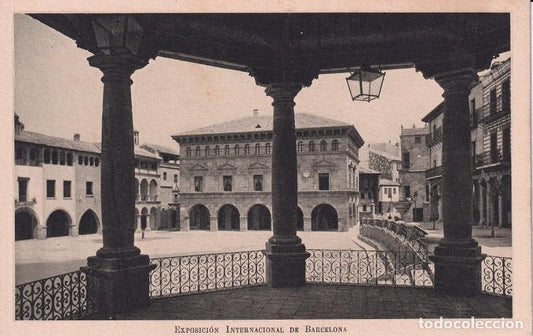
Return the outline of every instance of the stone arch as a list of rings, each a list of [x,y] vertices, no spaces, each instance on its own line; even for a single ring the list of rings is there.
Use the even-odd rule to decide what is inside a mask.
[[[98,232],[99,225],[99,221],[97,216],[96,214],[93,210],[89,209],[85,211],[80,220],[78,230],[79,235],[92,234],[94,234]]]
[[[300,207],[297,207],[297,230],[299,231],[303,231],[304,229],[304,220],[303,213]]]
[[[210,230],[210,213],[208,209],[205,205],[201,204],[196,204],[190,208],[189,213],[189,224],[190,230]]]
[[[217,220],[218,230],[240,230],[240,214],[238,210],[234,205],[230,204],[226,204],[221,206],[218,212]]]
[[[15,240],[21,240],[32,239],[37,238],[39,225],[37,216],[34,210],[28,207],[23,207],[15,210]]]
[[[271,230],[271,213],[269,209],[265,205],[259,204],[254,204],[248,211],[247,218],[247,222],[248,230]]]
[[[153,179],[152,179],[149,184],[149,197],[151,201],[157,200],[157,182]]]
[[[158,212],[156,207],[152,207],[150,210],[150,227],[152,230],[156,230],[158,225],[157,216],[158,218]]]
[[[311,215],[312,231],[338,231],[338,217],[337,212],[334,207],[328,204],[323,203],[318,205],[313,208]]]
[[[69,235],[69,229],[72,222],[71,218],[66,211],[59,209],[52,212],[48,217],[46,222],[47,230],[47,238],[67,236]]]

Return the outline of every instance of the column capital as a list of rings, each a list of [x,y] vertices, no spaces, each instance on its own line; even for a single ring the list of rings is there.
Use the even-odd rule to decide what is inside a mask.
[[[102,82],[116,80],[130,80],[131,75],[137,70],[142,68],[148,64],[148,61],[134,56],[94,55],[88,58],[88,60],[90,66],[100,69],[104,75],[102,78]]]
[[[434,76],[435,81],[442,87],[445,91],[443,95],[445,97],[450,94],[459,93],[465,93],[469,95],[472,84],[479,78],[475,72],[471,67],[463,69],[439,73]]]
[[[265,91],[266,95],[272,97],[274,101],[273,101],[272,105],[274,106],[282,104],[289,104],[293,107],[295,105],[294,100],[295,97],[299,92],[302,88],[302,85],[290,83],[273,83],[268,85]]]
[[[319,70],[314,68],[310,68],[306,70],[289,70],[267,69],[254,68],[250,70],[250,76],[254,77],[257,85],[268,87],[272,85],[284,83],[290,83],[293,85],[298,85],[301,87],[309,87],[314,79],[318,78]]]

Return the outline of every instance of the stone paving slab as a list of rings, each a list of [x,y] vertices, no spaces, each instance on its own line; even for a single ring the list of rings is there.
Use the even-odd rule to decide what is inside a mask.
[[[471,297],[464,297],[440,294],[429,288],[393,287],[307,284],[297,288],[272,288],[268,286],[260,286],[153,300],[150,306],[117,316],[117,319],[130,320],[236,320],[259,319],[271,320],[278,319],[372,319],[437,318],[441,317],[450,318],[508,318],[512,317],[512,298],[481,294]]]

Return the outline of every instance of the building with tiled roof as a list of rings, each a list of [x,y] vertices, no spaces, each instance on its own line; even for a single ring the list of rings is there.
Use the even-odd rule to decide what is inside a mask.
[[[15,114],[15,188],[16,192],[15,205],[15,240],[35,239],[63,236],[76,236],[80,234],[93,234],[101,231],[100,166],[100,144],[82,141],[79,134],[75,134],[72,140],[24,130],[24,126]],[[170,226],[175,218],[174,226],[178,227],[179,215],[177,208],[178,195],[173,192],[178,190],[177,185],[179,165],[177,161],[165,165],[172,165],[174,176],[169,176],[170,186],[167,191],[164,183],[160,183],[161,165],[164,160],[156,153],[136,145],[134,148],[136,181],[138,189],[136,205],[138,216],[135,224],[138,228],[143,223],[154,229]],[[169,213],[161,215],[163,210]]]
[[[181,154],[180,205],[183,230],[271,230],[271,162],[272,140],[272,115],[258,115],[255,110],[252,116],[242,118],[181,133],[172,137],[180,144]],[[308,231],[345,231],[359,219],[357,210],[359,181],[359,149],[364,143],[355,127],[346,123],[306,113],[295,113],[295,120],[298,172],[299,208],[297,222],[298,229]]]

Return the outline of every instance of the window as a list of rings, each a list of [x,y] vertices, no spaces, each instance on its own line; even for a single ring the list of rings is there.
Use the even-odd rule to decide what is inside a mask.
[[[434,168],[437,167],[437,161],[435,158],[433,161],[433,166]]]
[[[177,183],[178,181],[178,175],[176,174],[174,174],[174,183]]]
[[[338,139],[337,141],[336,139],[332,141],[332,145],[331,150],[334,151],[338,151],[339,147],[339,144]]]
[[[64,165],[66,164],[66,160],[65,153],[64,151],[60,151],[59,154],[59,161],[60,165]]]
[[[192,155],[192,149],[189,147],[187,147],[186,150],[186,156],[189,157]]]
[[[497,145],[497,133],[495,132],[490,135],[490,153],[491,163],[496,163],[498,160],[499,155]]]
[[[58,152],[57,150],[53,150],[52,153],[52,164],[57,165],[58,163]]]
[[[362,209],[363,212],[366,212],[367,211],[367,207],[366,204],[363,204]]]
[[[27,192],[29,178],[23,178],[19,177],[18,180],[18,201],[21,202],[26,202],[28,193]]]
[[[365,192],[361,192],[361,199],[365,199]]]
[[[66,198],[71,198],[71,181],[63,181],[63,197]]]
[[[302,153],[303,152],[303,148],[304,146],[303,141],[299,141],[297,145],[298,153]]]
[[[92,157],[89,158],[90,166],[94,166],[94,158]]]
[[[150,165],[150,169],[153,170],[157,170],[157,162],[151,162]]]
[[[210,150],[210,146],[206,146],[205,149],[205,156],[210,156],[211,154]]]
[[[258,142],[255,146],[255,155],[259,155],[260,153],[260,147],[261,147],[259,143]]]
[[[319,190],[329,190],[329,173],[319,173]]]
[[[270,154],[271,152],[271,145],[270,143],[266,143],[265,146],[265,154]]]
[[[253,176],[254,184],[254,191],[262,191],[263,189],[263,175],[255,175]]]
[[[419,136],[415,136],[415,143],[420,144],[421,142],[421,137]]]
[[[410,153],[406,152],[402,153],[402,168],[405,169],[409,169],[410,167]]]
[[[87,156],[84,156],[84,165],[88,165],[88,161],[89,161]]]
[[[86,195],[88,196],[92,196],[93,194],[93,182],[89,181],[87,181],[86,184]]]
[[[322,152],[327,151],[327,142],[324,140],[323,139],[320,143],[320,151]]]
[[[25,165],[26,163],[26,150],[25,148],[21,146],[17,146],[16,149],[16,164],[21,165]]]
[[[221,155],[220,154],[220,148],[217,144],[217,146],[215,146],[215,151],[214,155],[217,156]]]
[[[511,161],[511,141],[510,128],[505,128],[502,133],[502,137],[503,145],[502,149],[503,153],[502,152],[503,159],[506,163]]]
[[[195,149],[195,156],[199,157],[200,155],[201,157],[201,147],[199,146],[198,145]]]
[[[203,176],[195,176],[194,179],[194,184],[195,192],[202,192],[203,190]]]
[[[404,197],[406,198],[410,198],[411,196],[410,190],[410,186],[404,186]]]
[[[510,88],[510,81],[509,79],[502,83],[502,111],[506,112],[510,111],[510,106],[511,100],[510,102],[511,97]]]
[[[472,127],[476,127],[478,124],[478,116],[476,108],[476,103],[475,98],[472,98],[470,102],[471,116],[472,120],[471,121],[471,125]]]
[[[429,202],[429,185],[426,185],[425,191],[426,195],[426,202]]]
[[[240,155],[240,148],[239,144],[236,144],[234,147],[234,153],[236,156]]]
[[[49,164],[51,161],[50,151],[47,147],[44,151],[44,163],[45,163]]]
[[[37,148],[31,148],[30,151],[30,165],[35,166],[41,165],[40,164],[40,150]]]
[[[248,144],[246,144],[244,150],[244,154],[246,155],[250,155],[250,145]]]
[[[83,157],[82,155],[78,155],[78,164],[81,165],[83,164]],[[46,150],[45,151],[46,153]]]
[[[492,89],[490,92],[489,103],[490,101],[490,116],[494,116],[497,110],[497,96],[496,89]]]
[[[226,145],[224,149],[224,154],[225,156],[229,156],[230,154],[230,146],[228,145]]]
[[[73,164],[73,154],[69,152],[69,153],[66,154],[66,162],[68,166],[72,166]]]
[[[232,176],[223,176],[223,187],[224,191],[232,191]]]
[[[99,158],[95,158],[95,167],[98,167],[99,165]]]
[[[394,196],[396,193],[396,188],[392,188]]]
[[[309,152],[314,152],[315,150],[315,145],[314,141],[310,141],[309,144]]]
[[[163,180],[166,181],[167,179],[167,172],[163,172]]]
[[[47,180],[47,197],[50,198],[54,198],[55,196],[55,180]]]

